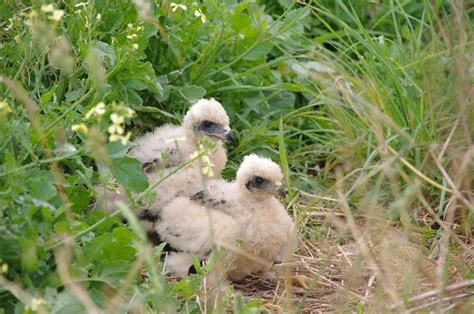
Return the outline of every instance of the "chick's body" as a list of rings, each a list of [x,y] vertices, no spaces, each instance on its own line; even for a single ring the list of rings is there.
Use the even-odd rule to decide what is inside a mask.
[[[130,151],[130,155],[140,161],[144,165],[150,163],[154,163],[153,168],[145,172],[152,172],[155,170],[161,170],[178,166],[189,160],[190,156],[198,149],[196,138],[187,136],[184,126],[167,125],[158,128],[153,131],[142,136],[134,141],[137,146]],[[210,157],[214,174],[219,176],[226,164],[227,158],[226,149],[221,141],[217,141],[215,151]]]
[[[243,255],[236,255],[230,272],[228,276],[232,280],[240,279],[249,274],[261,273],[265,273],[269,271],[275,262],[281,262],[286,260],[291,250],[294,228],[292,220],[287,214],[285,209],[277,199],[273,198],[271,199],[251,204],[246,202],[240,206],[248,206],[248,211],[244,218],[240,219],[241,231],[240,239],[243,239],[242,248],[244,252],[249,254],[251,257]],[[256,256],[260,261],[250,258]]]
[[[161,162],[163,168],[178,165],[183,162],[188,155],[184,155],[190,146],[188,143],[179,143],[186,140],[184,130],[182,126],[178,126],[167,124],[155,129],[155,130],[140,137],[134,141],[135,147],[131,150],[129,154],[141,162],[142,164],[156,160],[156,162]],[[167,160],[163,159],[170,158]]]
[[[281,203],[271,194],[274,188],[270,183],[280,181],[282,176],[279,166],[267,159],[252,155],[245,158],[239,170],[237,180],[233,182],[227,182],[223,180],[212,180],[208,182],[208,189],[190,198],[180,197],[164,207],[161,218],[156,225],[156,230],[162,239],[167,242],[175,249],[186,254],[195,254],[201,259],[208,255],[212,248],[212,243],[229,248],[239,248],[227,261],[231,261],[227,278],[234,280],[253,273],[264,273],[270,270],[274,262],[285,260],[291,252],[294,238],[294,224]],[[260,188],[256,191],[250,191],[248,186],[255,175],[267,177],[269,188]],[[243,250],[243,254],[238,253]]]

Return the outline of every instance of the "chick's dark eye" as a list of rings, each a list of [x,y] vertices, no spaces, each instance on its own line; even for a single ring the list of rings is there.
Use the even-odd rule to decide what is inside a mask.
[[[254,181],[256,185],[261,185],[265,180],[265,179],[259,176],[255,176]]]
[[[208,128],[209,128],[214,124],[210,121],[205,120],[205,121],[202,122],[202,127],[207,129]]]

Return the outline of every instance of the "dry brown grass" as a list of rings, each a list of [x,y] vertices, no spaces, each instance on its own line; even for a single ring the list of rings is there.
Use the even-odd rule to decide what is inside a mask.
[[[240,282],[233,283],[234,287],[242,292],[248,298],[259,298],[266,301],[265,307],[276,312],[297,312],[308,313],[355,311],[358,305],[370,312],[386,312],[394,302],[390,302],[389,290],[394,291],[400,296],[405,295],[406,299],[436,289],[436,284],[433,274],[435,263],[424,256],[420,256],[419,251],[409,245],[397,247],[400,243],[391,239],[386,242],[375,245],[373,249],[383,253],[374,268],[370,259],[362,256],[356,244],[338,244],[337,239],[329,238],[323,243],[305,242],[289,263],[275,265],[274,271],[279,274],[276,281],[254,276],[250,277]],[[472,294],[467,287],[444,294],[444,298],[449,297],[443,303],[443,309],[456,307],[460,309],[472,307],[474,299]],[[440,298],[437,292],[431,296],[409,304],[402,303],[394,310],[405,311],[429,304],[427,309],[436,307]],[[465,282],[467,286],[474,285],[474,281],[465,281],[454,265],[449,272],[448,285]],[[411,286],[411,293],[407,294],[405,290],[407,286]],[[383,271],[382,275],[377,275],[377,266]]]

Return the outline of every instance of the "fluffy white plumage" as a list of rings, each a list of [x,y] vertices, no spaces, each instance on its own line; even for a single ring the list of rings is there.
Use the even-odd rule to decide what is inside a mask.
[[[147,174],[150,184],[154,184],[158,180],[166,176],[177,166],[189,160],[191,155],[198,149],[198,141],[205,137],[211,138],[216,143],[216,149],[210,157],[214,176],[219,177],[227,161],[226,151],[222,140],[232,140],[233,136],[229,126],[229,118],[222,105],[214,99],[202,99],[190,107],[183,120],[182,126],[165,125],[135,140],[136,146],[130,151],[130,155],[142,162],[142,166]],[[149,211],[152,216],[157,214],[162,207],[173,199],[181,195],[190,196],[202,190],[203,184],[203,179],[200,168],[200,164],[196,162],[190,167],[182,170],[172,175],[155,188],[157,199]],[[123,189],[118,189],[119,193],[109,192],[107,198],[110,210],[115,210],[114,202],[119,201],[126,202],[126,197]],[[103,187],[98,188],[99,201],[104,196]]]
[[[159,127],[152,132],[146,134],[134,141],[138,145],[130,151],[130,155],[143,163],[146,163],[155,160],[164,168],[176,166],[186,161],[197,149],[198,140],[205,136],[209,137],[214,140],[217,146],[215,152],[211,157],[214,173],[219,175],[224,168],[227,161],[226,151],[222,141],[227,138],[231,133],[229,125],[229,118],[222,105],[212,97],[211,99],[202,99],[190,107],[184,118],[181,126],[169,125],[169,124]],[[215,132],[211,133],[200,128],[201,124],[206,121],[211,122],[218,126]]]
[[[170,155],[169,160],[175,162],[160,168],[164,171],[152,171],[148,173],[149,182],[152,184],[172,171],[169,166],[176,166],[190,159],[191,155],[198,149],[198,140],[205,136],[214,140],[217,146],[215,151],[210,157],[214,175],[219,177],[227,161],[226,151],[222,141],[232,134],[229,127],[229,119],[224,109],[220,103],[213,99],[208,100],[202,99],[190,108],[184,118],[182,126],[178,127],[167,126],[163,128],[159,128],[150,135],[146,135],[137,141],[138,145],[136,149],[131,152],[132,156],[143,162],[147,162],[146,156],[159,156],[165,150]],[[149,211],[153,214],[158,214],[163,207],[174,198],[181,196],[190,196],[202,190],[204,184],[199,162],[195,162],[191,167],[182,170],[168,178],[161,184],[156,187],[157,199]],[[215,131],[204,130],[202,125],[205,121],[215,124]],[[179,137],[172,137],[176,133]]]
[[[232,253],[230,258],[225,260],[232,260],[228,275],[228,279],[239,279],[251,273],[265,273],[270,270],[274,262],[286,260],[293,250],[295,241],[295,229],[292,220],[281,203],[273,196],[281,191],[280,182],[283,177],[279,166],[271,160],[254,155],[250,155],[245,157],[237,173],[236,181],[213,180],[209,181],[207,193],[202,192],[192,198],[178,197],[163,208],[160,219],[156,224],[156,230],[161,238],[181,253],[173,253],[173,258],[167,261],[169,269],[181,276],[185,268],[183,265],[185,260],[189,260],[189,255],[193,254],[202,259],[208,255],[211,250],[213,243],[229,248],[235,248],[240,239],[242,243],[239,248],[244,254]],[[173,264],[178,260],[180,261],[179,266]]]

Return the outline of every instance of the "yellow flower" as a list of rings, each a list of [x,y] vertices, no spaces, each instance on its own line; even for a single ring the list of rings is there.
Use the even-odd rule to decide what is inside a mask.
[[[13,112],[12,111],[7,101],[6,100],[2,100],[1,102],[0,100],[0,113],[3,115],[9,113]]]
[[[101,19],[101,14],[99,14],[101,13],[97,14],[96,19],[98,21],[102,20]]]
[[[32,10],[29,15],[30,18],[34,18],[38,15],[36,11],[34,10]]]
[[[380,45],[384,45],[384,36],[382,35],[381,34],[378,38],[378,42]]]
[[[129,108],[125,108],[125,112],[126,111],[124,115],[125,115],[126,118],[130,118],[133,117],[134,113],[135,115],[135,111],[133,109]]]
[[[106,110],[105,105],[103,102],[98,103],[95,107],[95,111],[97,115],[102,115],[104,114]]]
[[[76,124],[71,126],[71,130],[74,132],[78,132],[79,131],[85,134],[89,133],[88,132],[88,128],[85,124],[81,123],[80,124]]]
[[[46,301],[44,299],[40,298],[32,298],[31,303],[31,309],[34,311],[38,310],[39,306],[47,304],[46,303]]]
[[[111,121],[115,124],[122,124],[124,122],[125,118],[124,116],[120,115],[119,115],[116,113],[112,113],[110,117]]]
[[[62,10],[54,10],[52,13],[52,14],[49,18],[56,21],[60,21],[64,15],[64,11]]]
[[[132,46],[132,47],[134,50],[138,50],[139,46],[138,44],[134,43]]]
[[[113,124],[109,126],[108,131],[111,134],[117,134],[119,135],[124,133],[124,128],[119,124]]]
[[[206,165],[204,166],[203,166],[201,170],[204,175],[206,175],[211,178],[214,174],[211,166],[210,165]]]
[[[127,134],[126,135],[112,134],[109,137],[109,141],[116,141],[120,140],[123,145],[126,145],[128,141],[129,141],[131,136],[131,132],[127,132]]]
[[[201,168],[202,173],[208,176],[209,177],[213,177],[214,173],[213,172],[213,168],[214,164],[212,164],[212,163],[209,156],[208,155],[204,155],[201,159],[203,164],[202,169]]]
[[[199,18],[200,18],[203,24],[206,23],[206,17],[203,13],[201,9],[197,9],[196,11],[195,9],[194,15]]]
[[[54,7],[53,4],[49,4],[45,5],[42,5],[41,7],[41,11],[49,13],[54,11]]]
[[[204,155],[203,157],[202,155],[202,161],[206,164],[211,164],[210,159],[208,155]]]
[[[0,273],[4,273],[8,272],[8,264],[5,263],[1,266]]]
[[[171,7],[173,12],[175,12],[179,9],[183,9],[181,10],[185,11],[187,10],[187,6],[182,4],[177,4],[173,2],[170,4],[170,8]]]
[[[106,107],[104,103],[102,102],[100,102],[86,113],[85,118],[85,119],[89,120],[92,116],[96,116],[100,119],[102,116],[106,111]]]

